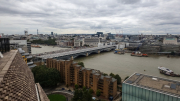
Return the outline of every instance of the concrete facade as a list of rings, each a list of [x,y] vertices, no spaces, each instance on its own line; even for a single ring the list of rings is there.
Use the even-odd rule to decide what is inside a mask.
[[[180,83],[179,81],[171,80],[163,78],[156,77],[148,75],[136,73],[135,73],[132,75],[127,79],[123,82],[122,89],[122,101],[180,101],[180,93],[179,91]]]
[[[110,76],[103,76],[103,75],[100,71],[92,69],[82,67],[75,62],[74,62],[71,60],[63,60],[47,59],[46,61],[48,69],[49,68],[55,68],[60,71],[60,75],[62,79],[61,83],[62,82],[69,86],[74,86],[76,84],[80,86],[81,87],[85,86],[85,87],[93,89],[95,93],[98,89],[101,90],[101,94],[106,98],[109,98],[111,96],[115,97],[117,93],[117,80],[113,78]]]
[[[99,42],[99,38],[83,38],[82,44],[83,46],[86,45],[93,46],[97,47]]]
[[[165,37],[163,40],[163,44],[167,45],[168,44],[173,45],[177,45],[178,43],[177,42],[177,38],[173,37]]]

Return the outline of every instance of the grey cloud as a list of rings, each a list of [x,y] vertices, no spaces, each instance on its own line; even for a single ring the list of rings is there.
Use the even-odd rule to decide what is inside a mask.
[[[0,9],[1,19],[7,21],[6,24],[12,23],[20,25],[18,26],[23,26],[23,23],[17,23],[21,19],[30,21],[24,25],[29,27],[33,26],[33,28],[40,26],[47,27],[64,30],[64,29],[87,30],[93,31],[96,30],[113,30],[111,29],[123,30],[127,32],[135,32],[139,31],[150,30],[155,33],[163,29],[167,28],[166,24],[172,27],[170,28],[176,28],[179,24],[179,20],[180,16],[179,12],[180,8],[178,4],[180,1],[173,0],[169,1],[165,1],[149,0],[151,1],[143,0],[93,0],[89,1],[85,0],[55,0],[51,1],[47,0],[32,0],[34,1],[29,0],[23,1],[25,0],[16,0],[16,2],[9,0],[0,0]],[[11,22],[5,18],[7,17],[11,17]],[[0,31],[3,26],[0,25]],[[169,2],[173,6],[168,5]]]
[[[118,0],[121,2],[127,4],[135,4],[141,2],[141,0]]]

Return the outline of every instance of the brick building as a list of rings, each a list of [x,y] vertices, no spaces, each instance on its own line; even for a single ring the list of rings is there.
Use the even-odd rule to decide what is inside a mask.
[[[113,78],[110,76],[103,76],[103,75],[100,71],[92,69],[82,67],[75,62],[74,62],[71,60],[61,60],[51,59],[47,59],[46,61],[48,69],[49,68],[55,68],[60,71],[60,75],[62,79],[61,79],[66,85],[71,86],[75,86],[73,85],[77,84],[81,87],[85,86],[85,87],[93,89],[95,93],[98,89],[101,90],[101,94],[106,98],[109,98],[111,96],[115,97],[117,93],[117,80]]]
[[[49,100],[45,93],[39,84],[35,84],[33,74],[30,69],[26,63],[23,59],[20,53],[16,50],[12,50],[9,52],[7,52],[3,54],[3,58],[0,58],[0,101],[49,101]]]

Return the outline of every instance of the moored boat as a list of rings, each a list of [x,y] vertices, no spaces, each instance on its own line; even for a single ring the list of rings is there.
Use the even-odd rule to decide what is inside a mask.
[[[161,74],[164,74],[170,76],[176,77],[180,77],[180,75],[175,73],[171,70],[167,68],[160,66],[158,68]]]

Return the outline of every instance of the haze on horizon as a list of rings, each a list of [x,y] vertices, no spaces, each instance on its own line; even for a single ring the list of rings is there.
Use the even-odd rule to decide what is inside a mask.
[[[92,1],[86,0],[50,0],[52,1],[46,0],[0,0],[0,33],[9,34],[24,34],[23,30],[24,31],[27,27],[29,34],[36,34],[38,29],[40,34],[48,34],[52,31],[59,34],[92,34],[98,31],[116,33],[120,33],[131,34],[137,34],[141,33],[146,34],[164,34],[168,33],[173,34],[179,34],[180,30],[180,12],[179,14],[180,8],[180,0],[90,0]]]

